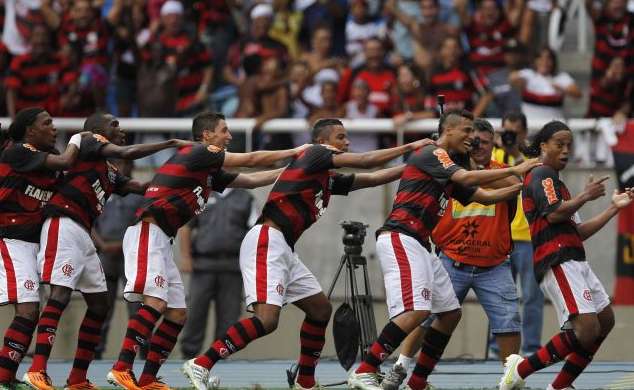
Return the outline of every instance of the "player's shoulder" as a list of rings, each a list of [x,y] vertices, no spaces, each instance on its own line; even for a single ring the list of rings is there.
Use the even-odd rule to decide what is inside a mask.
[[[529,172],[530,175],[534,177],[556,177],[558,176],[557,171],[553,168],[547,165],[543,164],[534,168],[530,171]]]
[[[2,155],[3,159],[9,158],[20,157],[26,155],[37,153],[42,151],[35,146],[29,143],[12,143],[3,150]]]

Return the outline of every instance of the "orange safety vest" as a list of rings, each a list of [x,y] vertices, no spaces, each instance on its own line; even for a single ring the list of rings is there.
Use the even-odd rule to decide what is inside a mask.
[[[433,231],[432,238],[435,244],[452,260],[471,265],[482,267],[496,266],[506,260],[512,250],[511,223],[515,214],[515,200],[488,205],[473,202],[468,205],[464,206],[454,199],[450,199],[444,214]],[[487,169],[502,168],[506,165],[492,161]]]

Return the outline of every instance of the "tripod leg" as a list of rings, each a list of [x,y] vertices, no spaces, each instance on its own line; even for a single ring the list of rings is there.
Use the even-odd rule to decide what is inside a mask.
[[[332,294],[336,285],[336,283],[346,262],[346,255],[343,255],[342,257],[336,273],[331,283],[327,294],[327,298],[330,300]]]

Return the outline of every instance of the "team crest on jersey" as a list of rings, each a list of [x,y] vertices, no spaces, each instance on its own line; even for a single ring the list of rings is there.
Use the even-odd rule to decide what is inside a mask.
[[[553,182],[552,178],[547,178],[543,180],[542,179],[541,183],[546,197],[549,205],[551,205],[557,203],[558,199],[554,186],[554,182]]]
[[[583,296],[586,301],[592,302],[592,296],[590,290],[587,289],[583,291]]]
[[[433,154],[437,157],[438,161],[442,164],[443,168],[447,169],[448,168],[454,165],[454,163],[451,159],[447,152],[444,149],[438,148],[433,151]]]
[[[212,153],[218,153],[222,151],[222,149],[214,145],[208,145],[207,148],[208,151]]]
[[[21,360],[22,354],[16,351],[10,351],[9,354],[8,353],[10,359],[15,362],[20,362]]]
[[[160,288],[164,288],[165,283],[165,279],[162,276],[158,275],[154,278],[155,285]]]
[[[38,149],[32,145],[28,143],[25,143],[21,145],[25,146],[23,147],[31,151],[36,152],[38,151]]]
[[[422,298],[426,301],[430,301],[431,299],[431,292],[429,289],[425,288],[423,288],[421,292],[421,294]]]
[[[107,143],[109,142],[107,138],[106,139],[103,135],[97,134],[93,134],[93,137],[98,141],[102,143]]]
[[[74,271],[74,269],[72,265],[70,264],[66,264],[61,268],[62,272],[66,277],[70,277]]]
[[[35,283],[31,280],[26,280],[24,283],[25,290],[26,289],[30,291],[33,291],[35,287]]]
[[[276,287],[276,292],[281,296],[283,296],[284,292],[284,288],[281,283],[278,283]]]

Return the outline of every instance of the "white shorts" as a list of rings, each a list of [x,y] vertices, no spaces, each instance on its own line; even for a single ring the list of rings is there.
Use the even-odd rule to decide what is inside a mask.
[[[62,286],[85,293],[92,293],[107,292],[107,286],[102,266],[95,247],[89,234],[84,228],[72,219],[65,217],[54,217],[46,219],[42,228],[40,239],[40,249],[37,256],[38,269],[42,283]]]
[[[125,273],[127,281],[124,290],[124,298],[131,302],[142,302],[145,295],[161,299],[166,302],[168,308],[186,308],[185,292],[180,273],[174,261],[172,241],[158,226],[152,223],[142,221],[127,228],[123,241],[123,247],[125,266]]]
[[[384,278],[389,316],[391,319],[405,312],[414,310],[429,311],[433,313],[441,313],[450,311],[460,308],[460,304],[455,294],[449,275],[438,257],[432,254],[411,236],[395,232],[388,232],[380,235],[376,242],[377,253]]]
[[[250,310],[255,303],[264,303],[282,307],[285,304],[294,302],[320,293],[322,289],[315,277],[288,245],[280,231],[269,226],[258,224],[251,228],[243,240],[240,249],[240,267],[244,285],[246,306]]]
[[[590,267],[588,261],[568,261],[554,267],[547,271],[540,285],[543,292],[551,301],[557,313],[560,326],[564,327],[573,316],[586,313],[601,313],[610,303],[609,297],[601,283]]]
[[[40,244],[13,239],[0,239],[0,305],[30,302],[39,302],[39,278],[37,270],[37,255]]]

